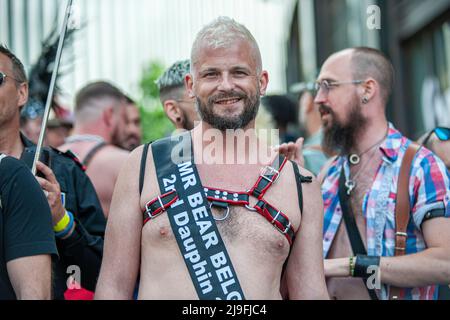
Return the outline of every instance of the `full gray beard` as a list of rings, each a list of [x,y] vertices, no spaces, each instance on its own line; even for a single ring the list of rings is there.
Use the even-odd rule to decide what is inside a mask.
[[[197,109],[201,117],[201,119],[210,125],[214,128],[224,132],[228,129],[236,130],[245,128],[251,121],[255,119],[258,112],[260,103],[260,98],[258,94],[250,99],[247,95],[244,99],[245,103],[243,112],[239,115],[230,117],[219,116],[214,113],[213,106],[213,102],[209,100],[206,105],[201,102],[199,98],[197,98]]]

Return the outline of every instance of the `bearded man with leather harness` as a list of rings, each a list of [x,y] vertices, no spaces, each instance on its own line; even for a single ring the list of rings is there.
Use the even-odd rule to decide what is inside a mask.
[[[139,271],[139,299],[280,299],[327,299],[321,254],[322,203],[318,184],[308,172],[275,153],[258,139],[253,129],[261,95],[265,93],[268,82],[268,73],[262,70],[261,56],[256,42],[250,32],[242,25],[229,18],[221,17],[204,27],[197,36],[191,52],[191,74],[186,76],[186,86],[190,96],[195,99],[203,122],[191,131],[155,142],[149,147],[140,147],[132,153],[119,176],[114,195],[106,234],[105,253],[96,293],[96,299],[131,299]],[[259,146],[253,150],[251,143],[235,146],[233,139],[248,138]],[[216,152],[207,152],[213,143],[210,135],[216,135]],[[257,161],[250,161],[255,154]]]

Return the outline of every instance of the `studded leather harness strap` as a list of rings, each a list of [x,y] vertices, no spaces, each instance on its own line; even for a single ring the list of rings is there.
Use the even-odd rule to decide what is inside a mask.
[[[285,214],[263,199],[264,196],[268,190],[278,179],[281,172],[288,160],[284,157],[280,155],[275,159],[271,165],[263,168],[260,175],[252,188],[247,191],[234,191],[208,187],[204,187],[205,195],[210,203],[210,207],[216,207],[225,211],[224,217],[215,220],[225,220],[229,215],[230,205],[246,207],[248,210],[256,212],[263,216],[269,222],[280,232],[285,236],[291,246],[295,236],[295,231],[287,216]],[[178,197],[175,190],[174,190],[151,200],[147,203],[143,212],[144,224],[167,210],[171,205],[177,201]],[[301,183],[308,183],[312,182],[312,177],[305,177],[299,174],[298,170],[295,170],[297,178],[297,188],[301,187]],[[250,196],[257,198],[257,202],[252,208],[250,205]],[[141,178],[140,187],[142,191],[143,182]],[[300,206],[302,211],[301,198],[299,197]],[[144,149],[144,155],[148,151]],[[141,172],[143,167],[145,165],[141,165]]]

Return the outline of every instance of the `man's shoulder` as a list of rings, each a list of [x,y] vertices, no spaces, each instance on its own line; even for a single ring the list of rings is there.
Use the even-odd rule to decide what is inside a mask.
[[[0,154],[0,180],[1,184],[5,183],[19,171],[19,170],[23,169],[27,169],[26,165],[21,161],[18,160],[13,157]]]
[[[6,173],[10,170],[14,170],[25,166],[23,162],[13,157],[5,155],[0,153],[0,169],[2,173]]]
[[[428,149],[423,146],[422,145],[416,154],[412,164],[413,170],[422,170],[424,173],[424,175],[432,178],[433,181],[435,179],[440,180],[447,180],[447,170],[445,164],[438,156]]]
[[[104,149],[105,150],[109,152],[113,153],[118,156],[120,157],[127,156],[131,153],[130,152],[117,146],[109,144],[111,145],[106,145]]]
[[[83,171],[86,171],[86,168],[77,156],[70,150],[63,151],[56,148],[49,148],[50,151],[53,157],[63,164],[66,165],[77,167]]]
[[[129,156],[130,152],[111,144],[107,144],[98,151],[98,153],[95,158],[92,159],[92,162],[97,161],[103,162],[116,161],[123,161]]]
[[[315,175],[311,172],[298,164],[294,161],[289,161],[285,164],[287,168],[283,169],[285,175],[288,175],[289,179],[283,179],[284,186],[281,188],[285,189],[287,187],[296,189],[299,188],[303,189],[307,192],[309,189],[313,189],[318,186],[318,181]],[[294,166],[298,168],[298,171],[294,170]]]

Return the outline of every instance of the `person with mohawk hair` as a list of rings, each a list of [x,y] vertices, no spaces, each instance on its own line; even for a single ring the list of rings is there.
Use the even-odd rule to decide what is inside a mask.
[[[184,82],[186,76],[190,71],[190,60],[184,60],[176,62],[164,72],[162,76],[157,81],[158,89],[159,87],[160,98],[164,111],[169,119],[177,129],[181,129],[190,130],[194,128],[196,121],[199,121],[199,117],[195,105],[195,99],[191,98],[186,91]]]

